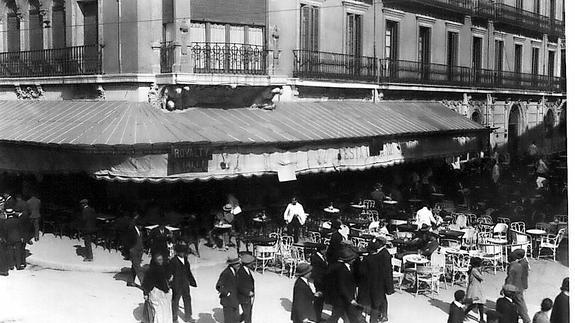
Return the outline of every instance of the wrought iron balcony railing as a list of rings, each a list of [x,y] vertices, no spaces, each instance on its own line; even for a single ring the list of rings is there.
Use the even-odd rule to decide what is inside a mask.
[[[191,58],[195,73],[210,73],[233,74],[242,74],[263,75],[267,74],[267,69],[268,51],[260,46],[245,44],[211,43],[194,43],[191,48]]]
[[[0,53],[0,77],[26,77],[59,76],[86,75],[98,74],[102,74],[101,47],[97,44],[89,45],[51,49]]]
[[[343,54],[305,50],[294,50],[294,77],[316,79],[356,80],[357,81],[376,82],[378,75],[378,62],[376,58],[372,57],[347,55]]]
[[[457,13],[467,14],[471,14],[473,10],[473,0],[383,0],[384,6],[400,7],[411,8],[419,8],[427,10],[430,9],[434,9],[444,11],[449,11]]]

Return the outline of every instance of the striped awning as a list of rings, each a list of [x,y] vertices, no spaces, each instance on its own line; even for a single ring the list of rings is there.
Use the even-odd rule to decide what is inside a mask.
[[[462,133],[474,133],[485,131],[484,127],[454,112],[437,102],[419,101],[410,102],[390,101],[376,103],[340,101],[278,103],[275,110],[247,108],[229,110],[193,108],[184,111],[166,112],[146,103],[98,101],[0,101],[0,142],[80,148],[124,148],[167,149],[171,145],[181,143],[197,143],[217,145],[231,145],[312,142],[378,137],[416,136],[421,134]]]

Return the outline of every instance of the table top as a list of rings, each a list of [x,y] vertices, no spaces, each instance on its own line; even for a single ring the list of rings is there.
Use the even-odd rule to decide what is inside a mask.
[[[168,226],[166,226],[164,227],[170,231],[176,231],[180,230],[180,228]],[[151,225],[144,227],[149,230],[152,230],[160,226],[158,225]]]
[[[398,225],[407,224],[408,222],[407,220],[393,219],[391,219],[390,222],[391,225]]]
[[[394,205],[398,203],[398,201],[392,200],[384,200],[383,203],[385,204]]]
[[[306,242],[302,242],[294,243],[293,246],[306,248],[311,249],[315,249],[322,245],[321,243],[310,242],[308,241]]]
[[[262,218],[256,217],[258,218],[253,218],[253,221],[258,222],[267,222],[271,221],[271,218],[267,217],[266,218]]]
[[[498,244],[506,244],[507,242],[507,240],[505,239],[492,238],[488,238],[487,241],[491,243]]]
[[[352,204],[351,207],[359,209],[366,209],[366,206],[364,205],[356,204]]]
[[[442,193],[433,193],[430,195],[437,197],[443,197],[446,195]]]
[[[245,240],[255,245],[268,245],[272,244],[276,242],[276,239],[272,237],[258,236],[254,236],[256,237],[247,237]]]
[[[327,207],[323,209],[325,212],[330,213],[339,213],[340,211],[339,209],[332,207]]]
[[[439,231],[439,235],[451,236],[455,236],[459,237],[464,235],[465,233],[466,232],[455,230],[447,230],[443,231]]]
[[[429,263],[429,260],[424,257],[420,255],[412,254],[414,255],[408,255],[403,258],[408,262],[414,263],[417,264],[424,264]]]
[[[544,235],[548,233],[544,230],[538,229],[528,229],[527,228],[526,233],[534,235]]]
[[[100,215],[95,218],[102,221],[108,221],[113,220],[116,218],[113,216],[104,215]]]
[[[223,223],[225,224],[218,224],[214,225],[215,228],[222,229],[229,229],[233,227],[231,226],[233,225],[229,224]]]

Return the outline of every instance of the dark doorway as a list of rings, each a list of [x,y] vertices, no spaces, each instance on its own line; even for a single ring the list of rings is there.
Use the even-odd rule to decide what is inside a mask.
[[[519,144],[520,121],[521,115],[520,110],[518,105],[514,105],[511,109],[509,116],[508,129],[508,140],[509,152],[512,158],[516,157],[518,152]]]
[[[420,64],[421,72],[421,76],[422,80],[429,80],[429,72],[431,57],[431,49],[430,45],[431,33],[431,28],[427,27],[423,27],[419,26],[418,45],[418,57]]]
[[[552,138],[553,136],[553,132],[555,124],[555,116],[552,110],[548,110],[544,118],[545,136],[547,138]]]

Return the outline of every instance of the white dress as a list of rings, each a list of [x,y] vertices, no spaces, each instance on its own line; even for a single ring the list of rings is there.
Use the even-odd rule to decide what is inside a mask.
[[[147,312],[147,322],[152,323],[172,323],[172,310],[171,306],[172,294],[171,290],[166,293],[159,289],[155,287],[150,291],[148,301],[146,302]]]

